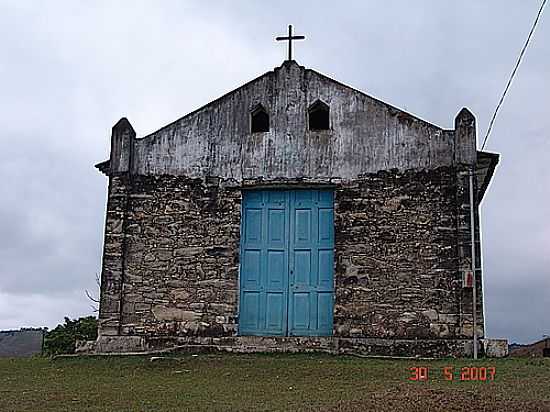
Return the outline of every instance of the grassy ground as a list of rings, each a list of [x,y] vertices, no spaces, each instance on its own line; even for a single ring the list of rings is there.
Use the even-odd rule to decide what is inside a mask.
[[[464,410],[493,411],[550,411],[550,359],[524,359],[480,360],[475,363],[469,360],[420,361],[371,359],[322,355],[261,355],[201,354],[151,362],[149,357],[78,358],[51,360],[41,358],[23,359],[0,359],[0,411],[125,411],[244,410],[415,411],[460,411]],[[460,367],[473,366],[495,366],[496,372],[494,381],[460,381]],[[429,381],[409,381],[410,367],[429,367]],[[443,370],[445,366],[453,366],[453,381],[444,381]]]

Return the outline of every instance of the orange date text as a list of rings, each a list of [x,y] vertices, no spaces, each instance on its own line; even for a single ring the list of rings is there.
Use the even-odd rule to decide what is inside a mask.
[[[496,368],[493,366],[467,366],[458,368],[451,366],[446,366],[433,372],[429,367],[421,366],[419,367],[413,367],[409,368],[409,375],[408,380],[413,381],[429,381],[430,379],[439,378],[448,381],[494,381],[496,376]]]

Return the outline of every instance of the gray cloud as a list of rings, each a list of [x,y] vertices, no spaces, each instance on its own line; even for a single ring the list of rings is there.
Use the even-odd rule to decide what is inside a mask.
[[[296,59],[305,65],[446,128],[452,128],[455,114],[466,105],[477,115],[480,141],[537,10],[539,1],[474,1],[452,2],[430,1],[410,2],[393,0],[384,2],[359,1],[328,5],[317,2],[203,2],[57,2],[45,4],[10,1],[0,2],[0,170],[2,194],[0,204],[0,328],[53,325],[68,313],[75,316],[89,312],[89,304],[82,291],[94,288],[94,273],[99,271],[107,180],[92,165],[107,158],[110,128],[122,116],[128,117],[141,137],[153,131],[281,63],[285,55],[284,45],[272,41],[291,24],[308,39],[296,45]],[[501,163],[483,205],[482,214],[487,328],[489,335],[507,337],[514,341],[528,341],[550,331],[547,314],[550,301],[550,248],[549,198],[550,110],[548,105],[550,61],[550,32],[549,15],[544,15],[500,115],[487,149],[502,153]]]

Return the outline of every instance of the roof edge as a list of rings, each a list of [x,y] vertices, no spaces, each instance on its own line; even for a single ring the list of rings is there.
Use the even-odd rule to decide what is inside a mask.
[[[313,69],[305,68],[305,70],[313,73],[323,78],[341,86],[345,88],[349,89],[366,97],[372,99],[381,104],[388,107],[391,111],[392,110],[403,113],[413,118],[418,121],[425,123],[431,126],[441,130],[453,130],[455,129],[447,129],[430,122],[418,116],[398,107],[388,103],[380,99],[358,89],[354,87],[332,78],[328,76]]]
[[[110,159],[108,159],[95,165],[93,166],[96,168],[102,173],[109,177],[110,173]]]
[[[318,76],[324,79],[332,82],[336,84],[377,102],[387,107],[391,110],[399,112],[411,117],[416,120],[431,126],[440,130],[455,130],[453,129],[447,129],[437,125],[405,110],[384,101],[354,87],[332,78],[318,71],[301,65],[294,60],[285,60],[281,65],[256,77],[237,87],[225,93],[219,97],[182,116],[175,120],[148,134],[138,139],[148,138],[181,121],[186,118],[191,116],[206,108],[207,107],[216,103],[239,90],[269,75],[271,75],[283,67],[294,64],[304,71],[313,73]]]
[[[177,123],[188,117],[192,116],[205,108],[218,102],[230,95],[254,82],[275,72],[276,67],[274,70],[268,71],[257,77],[252,79],[217,98],[203,105],[196,109],[173,121],[169,123],[157,130],[147,135],[138,139],[143,139],[148,138]]]
[[[478,168],[481,170],[486,170],[486,173],[484,174],[482,184],[478,190],[477,197],[477,201],[479,205],[483,199],[487,189],[493,177],[495,171],[500,159],[500,154],[491,152],[477,151],[476,165],[476,169],[478,169],[477,165],[482,161],[488,161],[487,167]]]

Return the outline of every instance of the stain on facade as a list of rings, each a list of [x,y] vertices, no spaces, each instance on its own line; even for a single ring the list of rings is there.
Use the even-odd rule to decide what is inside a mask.
[[[130,123],[122,118],[113,128],[110,159],[96,166],[109,177],[101,285],[100,324],[97,352],[146,350],[181,345],[206,345],[233,350],[322,350],[392,355],[458,356],[467,353],[472,334],[472,290],[462,286],[463,273],[471,268],[469,173],[474,169],[474,206],[477,267],[481,268],[479,206],[498,162],[497,154],[477,151],[475,117],[465,108],[457,116],[453,130],[444,130],[289,60],[273,70],[148,136],[138,139]],[[239,333],[242,212],[243,190],[314,189],[331,189],[334,194],[334,226],[332,336],[243,336]],[[484,335],[482,273],[477,271],[478,336]]]

